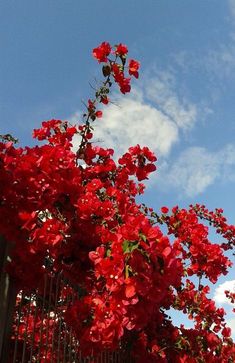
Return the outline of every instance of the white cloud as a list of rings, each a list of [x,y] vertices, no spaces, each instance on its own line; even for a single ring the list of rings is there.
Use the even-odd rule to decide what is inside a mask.
[[[228,280],[218,286],[215,290],[214,297],[212,298],[216,301],[215,302],[221,305],[227,304],[232,305],[230,301],[227,299],[225,294],[224,291],[228,290],[232,292],[235,292],[235,280]]]
[[[150,79],[145,79],[138,87],[133,89],[131,94],[120,97],[116,97],[116,105],[112,104],[105,108],[103,118],[94,124],[95,130],[95,140],[99,142],[103,147],[109,147],[114,148],[116,153],[120,155],[127,151],[129,147],[138,144],[142,146],[147,146],[159,156],[167,156],[170,152],[173,146],[178,142],[180,135],[180,131],[188,129],[193,126],[196,120],[197,109],[195,105],[185,100],[180,100],[174,88],[174,77],[168,73],[159,73]]]
[[[232,16],[235,17],[235,0],[228,0],[229,9]]]
[[[232,304],[229,299],[227,299],[225,294],[224,291],[228,290],[232,292],[235,292],[235,280],[228,280],[223,283],[219,284],[216,288],[213,296],[213,300],[214,300],[216,304],[223,307],[226,313],[225,321],[226,321],[227,326],[231,328],[232,334],[232,336],[235,340],[235,316],[233,310],[235,304]]]
[[[233,76],[234,71],[235,67],[235,47],[234,34],[230,34],[230,36],[226,44],[221,43],[217,47],[213,49],[209,49],[206,55],[202,59],[203,66],[206,70],[210,76],[212,76],[217,83],[222,79],[222,80],[227,78]]]
[[[178,191],[181,196],[193,197],[203,192],[216,181],[235,180],[235,174],[232,169],[235,164],[235,149],[234,145],[228,145],[220,150],[212,152],[202,147],[190,147],[184,150],[174,162],[170,159],[172,149],[180,140],[182,132],[189,132],[195,124],[200,110],[200,106],[193,104],[184,97],[180,97],[174,76],[168,72],[155,72],[155,77],[145,77],[138,87],[133,89],[131,95],[116,96],[116,104],[111,104],[103,109],[103,118],[94,123],[95,133],[94,141],[103,147],[113,148],[115,152],[115,159],[127,151],[129,147],[138,144],[149,147],[159,158],[157,183],[163,189]],[[79,144],[79,140],[75,138],[74,143],[75,150]],[[72,121],[79,119],[78,114],[74,114]]]
[[[165,72],[159,73],[157,78],[151,79],[147,81],[146,88],[146,93],[148,98],[156,103],[162,112],[175,122],[178,127],[183,129],[187,129],[192,128],[196,120],[197,113],[197,109],[195,105],[189,102],[185,99],[180,100],[175,90],[175,80],[171,73]]]
[[[183,194],[189,197],[193,197],[203,192],[207,187],[211,185],[217,180],[223,181],[234,178],[234,174],[231,167],[235,165],[235,147],[232,145],[228,145],[216,152],[211,152],[204,148],[200,147],[191,147],[183,151],[176,161],[172,165],[165,162],[159,169],[159,176],[164,186],[176,188]]]
[[[227,33],[227,37],[226,41],[217,42],[215,45],[210,48],[203,54],[201,56],[197,62],[199,62],[201,68],[205,68],[208,73],[207,76],[213,79],[217,84],[219,80],[222,81],[228,77],[231,81],[231,77],[234,77],[235,63],[235,31],[234,27],[235,23],[235,0],[227,0],[228,14],[227,21],[230,20],[230,29]],[[186,57],[184,53],[184,57],[180,54],[178,55],[179,60],[178,64],[180,64],[181,58],[185,59]],[[224,87],[223,82],[219,87]]]
[[[230,318],[232,319],[226,319],[227,326],[231,328],[232,336],[234,340],[235,338],[235,318]]]
[[[225,5],[225,17],[221,17],[221,23],[219,26],[218,31],[221,35],[215,37],[213,33],[211,33],[211,42],[209,46],[204,47],[204,43],[202,41],[202,46],[197,49],[182,49],[175,54],[172,54],[172,59],[174,60],[175,66],[180,68],[181,72],[188,74],[196,73],[201,81],[206,80],[203,86],[206,90],[210,89],[210,95],[212,100],[219,97],[222,91],[227,92],[224,81],[231,81],[231,77],[234,81],[235,61],[235,0],[224,1]],[[209,98],[209,94],[205,97]],[[222,26],[224,20],[224,26]]]
[[[138,97],[137,99],[130,97],[119,101],[119,107],[112,105],[104,112],[104,119],[95,128],[96,133],[96,138],[103,140],[105,145],[116,149],[119,155],[125,153],[130,146],[138,143],[142,146],[148,145],[147,146],[158,154],[163,155],[168,154],[172,147],[178,140],[179,137],[177,124],[156,108],[144,102],[142,98]]]

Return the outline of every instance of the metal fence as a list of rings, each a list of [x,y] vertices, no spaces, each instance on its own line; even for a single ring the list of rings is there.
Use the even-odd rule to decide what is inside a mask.
[[[28,292],[22,291],[15,293],[14,285],[11,282],[8,275],[4,271],[4,265],[7,259],[8,251],[7,243],[1,238],[0,243],[1,248],[0,253],[1,272],[0,295],[0,363],[86,363],[90,362],[99,363],[133,363],[128,353],[122,350],[111,352],[107,351],[95,357],[92,356],[84,358],[79,350],[79,342],[73,333],[71,328],[65,322],[64,316],[67,309],[77,297],[78,290],[74,287],[64,278],[62,274],[45,273],[43,282],[33,291]]]

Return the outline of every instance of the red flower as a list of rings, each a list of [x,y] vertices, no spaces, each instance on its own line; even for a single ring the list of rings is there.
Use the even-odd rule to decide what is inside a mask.
[[[119,83],[120,87],[120,91],[124,94],[130,92],[131,88],[130,83],[130,78],[123,78],[122,81],[121,79]]]
[[[100,101],[105,105],[107,105],[109,102],[109,98],[106,96],[101,96],[101,97]]]
[[[231,336],[231,329],[228,327],[224,327],[222,331],[222,334],[224,338],[227,338]]]
[[[93,49],[93,55],[99,62],[107,62],[107,58],[109,55],[111,51],[111,47],[109,43],[107,42],[103,42],[98,47]]]
[[[124,56],[128,53],[128,49],[126,45],[120,43],[120,44],[116,46],[115,54],[120,56]]]
[[[130,60],[129,61],[129,74],[135,76],[133,77],[138,78],[139,76],[138,69],[139,71],[140,63],[132,59]]]
[[[103,114],[102,111],[97,111],[96,110],[95,115],[97,118],[101,118]]]
[[[163,214],[167,214],[169,211],[169,209],[167,207],[163,206],[162,208],[161,206],[161,211]]]
[[[119,84],[120,90],[123,94],[130,92],[131,89],[130,82],[131,79],[129,78],[125,78],[124,75],[122,68],[123,67],[118,66],[117,64],[113,64],[112,67],[113,74],[115,81]]]

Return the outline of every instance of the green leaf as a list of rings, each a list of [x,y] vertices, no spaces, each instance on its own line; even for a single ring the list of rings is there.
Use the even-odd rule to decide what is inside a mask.
[[[123,244],[122,248],[123,246],[123,250],[126,255],[126,253],[130,253],[133,252],[136,248],[137,250],[139,246],[139,242],[137,241],[132,241],[124,240]]]
[[[127,251],[129,247],[129,241],[128,240],[124,240],[123,244],[122,248],[123,246],[123,249],[124,253],[128,253],[130,251]]]
[[[110,257],[111,253],[111,250],[109,249],[107,249],[106,254],[107,257]]]
[[[139,233],[140,238],[145,242],[146,242],[147,238],[146,237],[143,233]]]

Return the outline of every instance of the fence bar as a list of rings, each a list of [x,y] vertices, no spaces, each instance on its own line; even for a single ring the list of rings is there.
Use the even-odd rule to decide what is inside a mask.
[[[13,283],[4,269],[8,259],[10,247],[10,243],[5,240],[1,235],[0,238],[0,298],[0,363],[7,363],[9,356],[9,348],[11,332],[12,328],[13,314],[15,306],[16,298],[16,290]]]
[[[79,347],[79,342],[73,333],[73,329],[67,325],[64,319],[64,312],[76,298],[77,290],[65,279],[61,273],[55,274],[49,271],[44,276],[44,283],[41,288],[36,288],[30,292],[20,291],[16,303],[16,290],[8,275],[4,272],[4,267],[8,259],[10,245],[4,239],[0,237],[0,315],[0,363],[25,363],[40,363],[44,356],[50,355],[50,363],[128,363],[135,362],[131,358],[129,352],[121,349],[114,352],[105,350],[98,355],[93,357],[93,351],[89,357],[83,357]]]
[[[38,305],[36,303],[36,294],[34,297],[34,303],[33,301],[34,307],[33,322],[33,326],[32,330],[31,339],[30,356],[29,362],[27,363],[32,363],[33,351],[34,347],[35,333],[36,324],[38,316],[37,317],[38,309]]]

